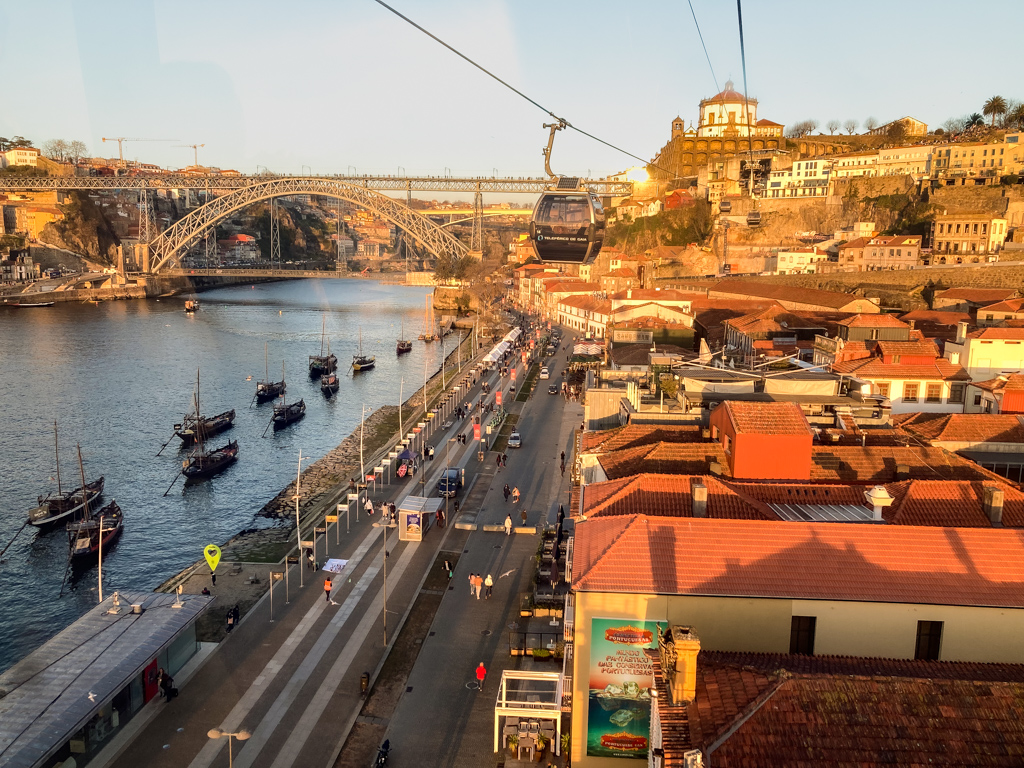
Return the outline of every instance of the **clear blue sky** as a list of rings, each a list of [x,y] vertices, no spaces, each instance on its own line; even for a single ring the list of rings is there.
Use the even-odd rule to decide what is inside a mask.
[[[204,143],[199,162],[253,173],[259,164],[277,172],[345,172],[429,174],[541,175],[546,116],[370,0],[0,0],[0,135],[83,140],[92,154],[116,155],[116,144],[101,144],[101,136],[172,138],[180,142],[127,144],[126,156],[174,168],[192,163],[192,151],[171,145]],[[788,124],[804,119],[892,119],[908,113],[932,125],[980,109],[990,95],[1024,100],[1019,54],[1000,32],[1022,21],[1022,0],[955,2],[896,0],[840,3],[817,0],[747,0],[744,5],[749,92],[760,101],[759,116]],[[685,0],[617,2],[602,0],[392,0],[397,8],[573,123],[646,159],[666,143],[672,117],[695,121],[698,101],[717,92]],[[729,76],[743,89],[735,4],[728,0],[692,0],[720,87]],[[634,165],[634,161],[570,131],[556,141],[555,172],[602,175]],[[961,29],[976,30],[972,47],[962,42]]]

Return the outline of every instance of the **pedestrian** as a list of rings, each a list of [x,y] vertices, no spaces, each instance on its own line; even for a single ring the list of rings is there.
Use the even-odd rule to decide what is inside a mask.
[[[522,525],[526,526],[527,522],[528,514],[525,508],[521,511],[521,515]]]
[[[500,471],[502,466],[502,459],[501,454],[497,454],[496,457],[496,461],[497,471]]]
[[[518,504],[520,499],[520,492],[518,487],[514,487],[512,492],[513,504]]]
[[[451,561],[447,559],[445,559],[443,564],[443,568],[446,573],[449,580],[453,577],[453,567]]]
[[[231,633],[234,627],[234,618],[233,611],[229,609],[226,615],[226,629],[227,633]]]
[[[348,493],[352,493],[356,491],[356,486],[354,478],[350,478],[348,486]]]
[[[368,497],[365,502],[364,508],[367,514],[371,516],[374,514],[374,507],[372,502]]]
[[[476,670],[476,678],[478,682],[478,689],[482,691],[484,684],[485,679],[487,672],[483,662],[480,662]]]
[[[438,528],[443,528],[445,523],[445,517],[443,511],[440,509],[438,509],[437,514],[437,522]]]
[[[512,520],[510,514],[506,516],[504,523],[505,532],[508,537],[511,533],[513,525]]]
[[[493,579],[490,573],[485,578],[484,584],[485,588],[485,599],[489,599],[492,593],[493,585]]]
[[[566,456],[565,451],[563,450],[560,455],[560,459],[562,464],[564,465]]]
[[[473,586],[476,599],[479,600],[483,583],[483,577],[477,573],[474,578]]]
[[[459,514],[460,504],[458,499],[454,499],[454,512],[457,516]]]
[[[173,679],[170,674],[161,668],[158,673],[158,679],[160,688],[165,700],[169,702],[174,697]]]
[[[504,500],[507,504],[508,499],[511,494],[511,490],[508,484],[506,483],[503,488],[503,492]]]
[[[312,549],[306,549],[307,566],[314,571],[316,570],[316,565],[314,555]]]
[[[503,452],[501,456],[502,465],[503,467],[507,466],[507,453]]]
[[[565,472],[565,465],[564,460],[560,465],[561,476],[565,477],[564,476]]]
[[[475,573],[471,573],[468,578],[470,585],[471,593],[471,597],[475,591],[475,579],[476,575]]]
[[[332,580],[329,578],[325,578],[324,585],[325,600],[330,603],[330,599],[332,588]]]
[[[206,595],[211,595],[209,588],[205,587],[201,590],[201,594]]]

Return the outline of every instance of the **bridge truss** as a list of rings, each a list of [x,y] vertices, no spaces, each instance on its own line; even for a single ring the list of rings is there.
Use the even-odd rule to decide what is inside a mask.
[[[149,243],[151,271],[155,273],[179,265],[181,258],[202,241],[211,227],[240,210],[264,200],[293,195],[316,195],[337,198],[355,204],[392,223],[406,232],[423,247],[438,258],[462,259],[470,250],[449,232],[426,217],[402,203],[375,190],[332,177],[260,177],[256,180],[250,176],[248,185],[215,198],[178,221]]]

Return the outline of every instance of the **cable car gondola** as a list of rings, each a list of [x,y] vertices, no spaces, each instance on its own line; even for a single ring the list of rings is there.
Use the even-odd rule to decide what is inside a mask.
[[[758,211],[752,211],[747,214],[746,220],[748,227],[756,227],[761,225],[761,213]]]
[[[732,205],[731,201],[724,200],[719,203],[719,209],[720,213],[730,213],[732,209]]]
[[[602,204],[597,197],[581,186],[580,179],[573,177],[555,177],[550,168],[550,157],[555,131],[567,126],[561,122],[543,126],[551,128],[548,145],[544,152],[546,170],[553,182],[542,195],[535,206],[530,224],[530,237],[538,257],[543,262],[564,263],[581,265],[592,263],[596,258],[602,246],[605,227],[605,216]]]

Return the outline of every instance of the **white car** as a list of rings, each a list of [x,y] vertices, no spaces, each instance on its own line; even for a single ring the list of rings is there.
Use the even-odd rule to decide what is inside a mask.
[[[546,367],[542,367],[541,369],[539,378],[543,380],[549,379],[550,374],[549,373],[549,369]]]
[[[507,443],[507,448],[521,448],[522,444],[521,436],[518,431],[513,431],[510,436]]]

